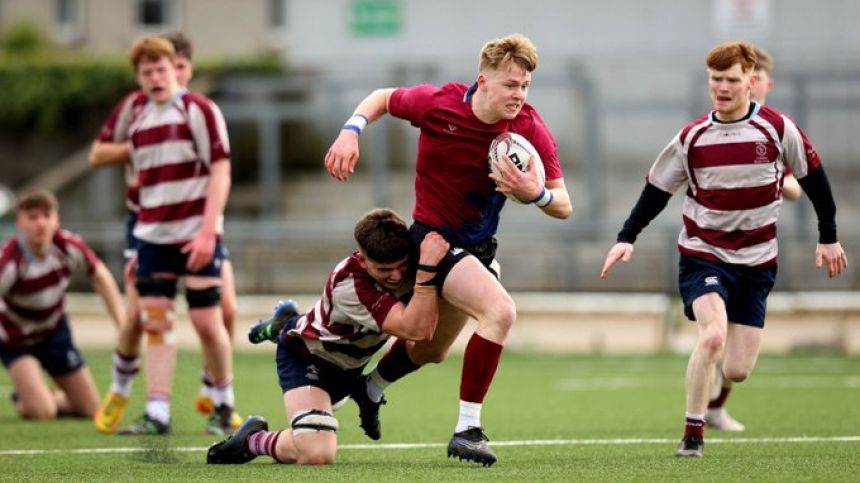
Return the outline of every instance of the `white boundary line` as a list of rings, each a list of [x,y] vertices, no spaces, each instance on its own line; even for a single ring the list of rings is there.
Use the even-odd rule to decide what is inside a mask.
[[[0,450],[0,456],[12,456],[64,454],[100,454],[133,453],[150,451],[179,452],[204,452],[209,448],[203,446],[193,447],[172,447],[165,445],[155,445],[151,447],[82,448],[71,449]],[[579,446],[672,444],[676,443],[678,439],[656,438],[631,438],[629,439],[578,439],[493,441],[490,446]],[[819,443],[826,442],[845,443],[860,442],[860,436],[842,436],[826,437],[794,436],[792,437],[743,438],[714,438],[706,440],[708,444],[793,443]],[[353,450],[376,450],[442,448],[447,446],[441,443],[393,443],[391,444],[348,444],[340,445],[338,449]],[[168,439],[160,441],[166,443]]]

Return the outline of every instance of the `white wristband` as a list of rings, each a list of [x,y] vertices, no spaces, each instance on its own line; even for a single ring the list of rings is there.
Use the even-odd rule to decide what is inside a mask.
[[[551,190],[547,190],[546,188],[542,188],[541,195],[531,202],[540,208],[544,208],[551,204],[554,198],[554,196]]]
[[[361,134],[363,130],[367,125],[368,121],[367,117],[359,113],[355,113],[350,117],[344,125],[342,129],[346,129],[355,131],[356,133]]]

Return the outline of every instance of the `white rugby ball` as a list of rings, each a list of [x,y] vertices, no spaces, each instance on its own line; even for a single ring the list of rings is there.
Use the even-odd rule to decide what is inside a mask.
[[[544,186],[545,180],[545,173],[543,164],[539,155],[534,147],[527,139],[520,135],[512,132],[505,132],[496,137],[492,142],[489,149],[488,157],[489,167],[492,173],[498,176],[499,172],[495,162],[504,163],[503,155],[507,155],[520,171],[524,172],[528,171],[528,165],[530,157],[533,157],[539,183]],[[507,198],[518,203],[527,203],[531,200],[521,200],[509,193],[504,193]]]

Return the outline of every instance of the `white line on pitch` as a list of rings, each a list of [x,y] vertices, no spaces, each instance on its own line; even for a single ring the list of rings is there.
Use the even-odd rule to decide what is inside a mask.
[[[578,446],[601,445],[629,445],[672,444],[676,443],[678,439],[656,438],[629,438],[627,439],[575,439],[494,441],[491,446]],[[149,451],[180,452],[205,452],[208,447],[181,447],[155,446],[150,448],[144,447],[54,449],[10,450],[0,450],[0,456],[44,455],[49,454],[100,454],[133,453]],[[707,444],[717,444],[776,443],[783,443],[860,442],[860,436],[843,436],[823,437],[798,436],[792,437],[744,438],[712,438],[707,440]],[[348,444],[340,445],[339,449],[350,450],[379,449],[377,450],[439,448],[447,446],[441,443],[394,443],[390,444]]]

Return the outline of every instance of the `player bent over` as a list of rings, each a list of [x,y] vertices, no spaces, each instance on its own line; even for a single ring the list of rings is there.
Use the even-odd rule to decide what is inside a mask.
[[[291,429],[271,432],[265,419],[253,415],[229,438],[210,447],[207,456],[207,464],[244,464],[259,455],[266,455],[281,463],[310,464],[327,464],[333,462],[336,454],[338,421],[333,415],[332,404],[345,398],[362,378],[362,370],[374,353],[378,351],[391,335],[408,340],[430,340],[437,325],[438,309],[433,269],[447,253],[449,245],[439,234],[429,231],[420,244],[420,264],[427,269],[417,271],[414,288],[405,276],[412,244],[406,223],[390,209],[376,209],[363,216],[355,226],[354,233],[358,249],[337,265],[328,278],[321,299],[305,315],[299,315],[293,301],[279,303],[274,318],[259,323],[249,331],[249,339],[256,343],[269,339],[277,342],[277,372]],[[399,300],[411,294],[407,304]]]
[[[387,114],[406,120],[420,129],[416,163],[415,202],[411,232],[418,242],[429,231],[440,232],[451,245],[451,250],[439,264],[436,275],[439,288],[439,324],[431,342],[396,341],[369,377],[364,393],[356,392],[353,398],[359,403],[362,427],[371,439],[380,439],[378,412],[384,388],[424,365],[443,361],[470,317],[477,321],[477,329],[466,346],[460,382],[459,416],[446,452],[450,456],[490,466],[496,459],[481,424],[481,411],[501,358],[505,342],[516,319],[516,305],[498,278],[499,266],[495,259],[497,244],[495,236],[507,194],[532,202],[542,214],[559,219],[569,218],[572,208],[553,136],[534,107],[526,101],[537,64],[537,49],[525,35],[514,34],[487,42],[480,51],[479,69],[474,84],[450,83],[437,87],[431,85],[378,89],[361,101],[326,154],[325,167],[336,179],[347,182],[359,158],[358,136],[368,125]],[[521,173],[508,157],[498,176],[488,173],[487,155],[492,139],[505,132],[518,133],[530,141],[539,154],[547,177],[544,185],[533,168]],[[368,398],[375,404],[363,404]]]
[[[99,404],[97,390],[91,373],[78,349],[74,346],[65,310],[65,296],[72,270],[83,268],[87,270],[94,289],[99,293],[117,327],[125,325],[121,299],[115,280],[103,263],[80,238],[59,228],[58,203],[53,194],[43,189],[22,194],[16,206],[16,226],[19,232],[3,246],[0,252],[0,359],[9,372],[14,388],[15,409],[24,419],[47,420],[63,415],[92,418]],[[46,386],[41,373],[42,368],[48,372],[60,389],[53,391]]]
[[[706,60],[713,111],[681,129],[650,168],[645,188],[618,236],[618,243],[609,250],[600,276],[605,279],[616,262],[630,260],[637,235],[664,209],[672,193],[686,186],[683,210],[684,225],[679,236],[679,285],[687,317],[698,324],[698,340],[688,362],[686,377],[686,418],[684,434],[675,454],[686,458],[703,456],[705,417],[717,362],[722,361],[724,376],[736,383],[745,380],[754,368],[760,348],[768,295],[775,282],[777,259],[776,223],[782,199],[780,188],[786,165],[791,166],[793,173],[814,206],[818,218],[819,240],[814,253],[816,266],[826,265],[829,277],[837,276],[847,267],[847,258],[837,238],[834,200],[821,161],[812,144],[788,116],[750,100],[750,87],[757,81],[752,72],[757,60],[752,45],[742,42],[727,42],[712,48]]]

